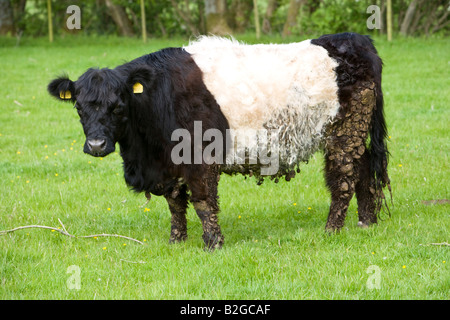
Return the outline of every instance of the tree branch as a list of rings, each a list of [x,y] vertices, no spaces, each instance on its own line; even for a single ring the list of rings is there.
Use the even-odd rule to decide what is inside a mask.
[[[73,238],[83,238],[104,237],[116,237],[125,239],[136,242],[143,245],[144,243],[136,239],[129,237],[121,235],[115,234],[104,234],[106,233],[92,235],[80,236],[75,236],[67,232],[67,231],[60,219],[58,219],[63,229],[63,230],[53,227],[38,225],[30,225],[17,227],[9,230],[0,231],[0,235],[2,235],[14,232],[20,230],[31,228],[36,228],[47,229],[58,232],[66,236]]]

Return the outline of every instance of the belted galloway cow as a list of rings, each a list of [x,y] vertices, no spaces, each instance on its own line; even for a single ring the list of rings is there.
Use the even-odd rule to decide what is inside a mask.
[[[186,208],[191,201],[203,225],[203,240],[207,249],[221,248],[224,240],[218,221],[219,210],[217,188],[221,173],[255,176],[259,184],[265,178],[290,180],[299,169],[300,164],[307,161],[317,150],[323,150],[325,158],[325,180],[331,194],[331,201],[326,228],[329,232],[340,230],[343,226],[350,200],[356,194],[358,207],[359,225],[365,227],[377,222],[378,213],[386,203],[383,188],[391,186],[387,172],[388,154],[386,143],[387,130],[383,110],[383,96],[381,86],[382,62],[369,37],[353,33],[342,33],[296,43],[246,45],[233,39],[214,37],[201,37],[182,48],[169,48],[145,55],[115,68],[90,68],[74,82],[64,75],[53,80],[48,86],[49,93],[59,99],[72,102],[79,114],[86,138],[84,153],[103,158],[115,150],[116,142],[120,147],[126,183],[136,192],[144,192],[149,199],[151,194],[165,196],[172,216],[170,242],[178,242],[187,239]]]

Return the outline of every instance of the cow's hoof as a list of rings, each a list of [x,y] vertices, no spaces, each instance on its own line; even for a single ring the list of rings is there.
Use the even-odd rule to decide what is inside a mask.
[[[333,226],[334,225],[329,225],[327,224],[325,228],[325,232],[330,235],[336,234],[340,233],[341,227]]]
[[[357,226],[363,229],[365,229],[369,228],[369,224],[365,223],[366,222],[359,221],[357,224]]]
[[[176,229],[172,229],[169,241],[169,243],[178,243],[183,242],[187,240],[187,233],[185,232],[181,232]]]
[[[204,250],[207,251],[212,252],[216,250],[217,249],[221,249],[223,245],[224,241],[224,238],[222,234],[219,234],[215,235],[211,235],[205,236],[204,234],[203,238],[205,243]]]

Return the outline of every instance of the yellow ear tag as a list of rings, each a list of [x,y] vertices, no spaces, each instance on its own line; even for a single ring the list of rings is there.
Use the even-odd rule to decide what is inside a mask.
[[[137,82],[137,84],[136,82],[133,86],[133,93],[138,94],[143,93],[143,85]]]
[[[60,98],[63,99],[71,99],[71,92],[69,91],[61,91],[60,94]]]

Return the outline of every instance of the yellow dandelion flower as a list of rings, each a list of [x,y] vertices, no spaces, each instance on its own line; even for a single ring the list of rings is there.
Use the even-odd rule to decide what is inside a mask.
[[[28,180],[26,181],[27,185],[30,181]]]
[[[126,246],[126,243],[124,243],[123,246]]]
[[[301,211],[298,211],[298,213],[301,213]]]
[[[58,175],[58,173],[55,173],[56,178]]]
[[[106,250],[106,247],[101,248],[104,250]]]
[[[441,262],[446,263],[445,259],[444,261]]]
[[[148,239],[143,239],[144,242],[148,241],[146,240]]]
[[[241,219],[241,216],[239,214],[238,219]]]
[[[95,239],[99,238],[95,236],[96,237],[92,237]]]
[[[371,252],[373,256],[375,253],[375,252]]]
[[[111,211],[111,208],[107,208],[108,211]]]
[[[21,153],[21,151],[17,151],[17,154],[20,155]]]
[[[311,210],[311,207],[308,207],[308,210]]]
[[[151,210],[148,208],[144,208],[144,212],[147,212]]]
[[[405,269],[406,267],[406,265],[403,265],[402,268]]]
[[[397,165],[400,167],[402,167],[402,164]]]
[[[294,206],[298,205],[296,204],[298,203],[293,203]]]
[[[51,232],[55,232],[54,228],[53,230],[52,228]]]
[[[44,148],[48,148],[48,145],[44,145]]]

